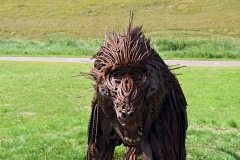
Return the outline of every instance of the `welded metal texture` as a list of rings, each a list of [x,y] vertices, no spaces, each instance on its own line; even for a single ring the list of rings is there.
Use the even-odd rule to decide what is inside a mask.
[[[186,103],[184,95],[176,77],[171,71],[161,58],[150,45],[150,39],[145,38],[141,30],[142,26],[132,28],[132,18],[124,35],[117,33],[109,34],[107,39],[93,58],[95,58],[94,66],[88,75],[93,77],[95,81],[95,92],[92,103],[92,109],[88,129],[88,139],[87,160],[112,160],[114,152],[115,146],[123,144],[126,148],[125,160],[136,160],[139,155],[145,160],[178,160],[186,159],[185,140],[186,136],[187,122]]]

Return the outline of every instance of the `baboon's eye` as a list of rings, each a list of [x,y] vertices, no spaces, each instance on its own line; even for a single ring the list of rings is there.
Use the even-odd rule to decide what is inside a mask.
[[[113,71],[113,76],[116,78],[120,78],[124,76],[124,73],[121,71],[115,71],[114,73]]]
[[[138,69],[134,69],[129,73],[132,75],[138,75],[142,74],[142,70]]]

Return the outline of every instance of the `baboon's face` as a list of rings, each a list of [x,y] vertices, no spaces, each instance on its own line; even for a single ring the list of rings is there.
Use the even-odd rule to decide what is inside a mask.
[[[100,94],[110,96],[112,101],[113,106],[112,106],[115,112],[116,119],[117,119],[120,125],[117,126],[118,134],[122,134],[121,137],[123,137],[123,141],[127,144],[131,145],[135,145],[139,143],[143,134],[143,106],[147,103],[144,103],[146,99],[146,95],[148,91],[149,82],[148,77],[147,68],[140,67],[134,66],[123,66],[125,67],[118,68],[118,67],[113,70],[106,73],[105,79],[102,84],[98,86]]]

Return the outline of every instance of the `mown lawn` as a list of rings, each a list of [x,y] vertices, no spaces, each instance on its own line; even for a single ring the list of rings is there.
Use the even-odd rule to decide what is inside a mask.
[[[81,72],[88,72],[93,65],[90,63],[62,63],[20,62],[0,61],[0,142],[0,159],[85,159],[86,148],[87,144],[87,125],[89,117],[91,100],[93,93],[93,82],[89,79],[79,74]],[[240,67],[185,67],[174,72],[181,73],[178,77],[188,102],[188,108],[189,126],[187,136],[187,145],[188,159],[240,159],[240,121],[239,117],[240,113],[239,107],[240,107],[239,91],[240,85]],[[124,152],[122,147],[119,146],[115,154],[116,159],[122,159]]]
[[[239,93],[240,83],[240,67],[188,67],[177,71],[182,74],[178,78],[181,84],[188,102],[188,112],[189,126],[187,134],[187,141],[188,159],[235,159],[240,160],[240,154],[239,150],[240,146],[240,121],[239,117],[240,111],[239,109],[240,105]]]

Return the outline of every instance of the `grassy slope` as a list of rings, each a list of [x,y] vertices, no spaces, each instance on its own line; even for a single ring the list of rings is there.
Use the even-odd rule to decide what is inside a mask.
[[[127,26],[129,17],[130,10],[134,11],[136,18],[135,25],[144,23],[144,30],[148,36],[157,37],[201,37],[199,38],[219,37],[224,38],[233,37],[238,41],[240,37],[240,0],[229,0],[225,1],[213,0],[151,0],[147,1],[143,0],[127,0],[119,1],[115,0],[111,1],[83,0],[79,1],[73,0],[53,0],[49,1],[45,0],[20,0],[16,1],[10,0],[0,0],[0,36],[5,37],[23,39],[42,39],[56,37],[67,37],[77,39],[92,39],[104,37],[105,30],[121,30]]]
[[[92,64],[82,63],[51,63],[29,62],[16,62],[0,61],[0,98],[0,159],[84,159],[85,155],[87,140],[87,124],[90,112],[89,107],[93,93],[92,82],[83,76],[79,76],[79,71],[86,72],[91,68]],[[188,108],[189,124],[187,144],[188,159],[240,159],[240,154],[239,150],[240,146],[240,121],[239,117],[240,113],[239,107],[240,67],[187,67],[174,72],[184,74],[178,76],[189,105]],[[115,156],[117,160],[122,158],[124,149],[119,146]]]

